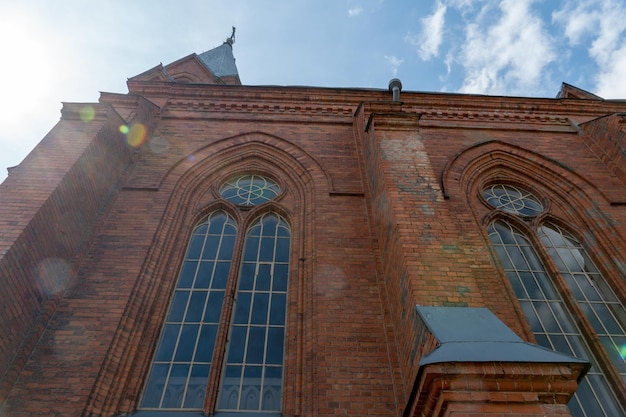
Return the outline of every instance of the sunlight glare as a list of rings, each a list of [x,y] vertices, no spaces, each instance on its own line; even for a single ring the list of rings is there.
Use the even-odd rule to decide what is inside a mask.
[[[59,118],[60,114],[49,109],[59,109],[61,104],[58,97],[59,77],[66,73],[65,69],[69,64],[63,59],[67,54],[65,45],[50,27],[49,22],[43,21],[34,10],[27,7],[5,4],[0,7],[3,22],[0,26],[0,55],[4,61],[0,68],[0,79],[4,80],[0,105],[0,171],[22,159],[28,152],[52,126]],[[25,137],[25,133],[37,132],[37,128],[42,132],[35,137]],[[19,142],[14,141],[16,137],[21,138]]]

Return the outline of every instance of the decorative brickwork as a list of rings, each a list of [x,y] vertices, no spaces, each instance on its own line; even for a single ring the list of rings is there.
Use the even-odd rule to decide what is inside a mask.
[[[111,416],[135,414],[192,228],[212,210],[225,210],[243,229],[264,212],[275,211],[289,223],[292,235],[287,315],[282,413],[287,416],[570,416],[566,403],[576,388],[581,369],[561,363],[476,361],[419,364],[437,345],[435,338],[423,332],[415,305],[489,309],[522,340],[533,344],[535,337],[492,246],[486,229],[496,218],[527,233],[532,244],[541,244],[535,228],[546,220],[569,231],[584,246],[622,304],[626,299],[626,178],[624,174],[624,101],[599,100],[568,85],[558,99],[494,97],[404,91],[396,103],[388,90],[297,87],[242,86],[236,74],[215,75],[196,54],[171,64],[154,68],[128,80],[129,94],[103,93],[99,103],[65,104],[58,124],[0,186],[0,416]],[[275,180],[283,191],[274,201],[243,209],[221,198],[218,189],[232,175],[265,175]],[[531,191],[546,209],[531,219],[494,209],[482,196],[483,187],[501,183]],[[626,403],[626,388],[600,341],[589,336],[587,341],[620,400]],[[219,367],[209,375],[203,413],[213,413],[221,375]],[[229,321],[223,314],[212,364],[224,358]],[[586,334],[593,334],[575,303],[567,302]],[[232,309],[235,289],[231,283],[223,309]],[[558,277],[554,285],[567,296],[569,289]],[[548,273],[556,276],[559,271],[549,264]]]

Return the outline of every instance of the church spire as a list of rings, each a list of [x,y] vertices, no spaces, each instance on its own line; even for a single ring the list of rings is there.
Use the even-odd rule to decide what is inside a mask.
[[[129,81],[161,81],[183,83],[214,84],[241,85],[232,46],[235,42],[235,33],[236,29],[233,25],[231,35],[219,46],[199,54],[194,53],[165,66],[160,65],[145,72],[129,79]]]
[[[235,34],[236,28],[234,25],[232,28],[232,33],[230,37],[226,39],[226,43],[227,43],[232,46],[235,42]]]

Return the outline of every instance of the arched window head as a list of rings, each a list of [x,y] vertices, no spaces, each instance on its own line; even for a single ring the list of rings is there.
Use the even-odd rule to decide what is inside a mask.
[[[554,224],[546,223],[539,227],[538,232],[542,242],[547,249],[551,257],[572,293],[574,298],[592,326],[604,348],[622,377],[626,382],[626,311],[614,292],[608,284],[594,263],[586,250],[575,237],[565,230]]]
[[[228,215],[220,210],[209,215],[194,228],[178,278],[177,283],[162,330],[140,407],[144,409],[178,410],[183,409],[202,410],[223,303],[225,290],[229,274],[237,229],[236,222]]]
[[[226,200],[238,205],[247,207],[254,206],[273,200],[281,191],[279,186],[273,179],[259,175],[244,175],[232,178],[223,185],[219,191],[220,195]]]
[[[221,387],[217,407],[218,411],[280,411],[281,406],[287,297],[287,283],[289,260],[290,230],[284,219],[273,213],[268,213],[259,218],[248,230],[245,242],[225,364],[223,370]]]
[[[274,213],[263,214],[253,222],[246,232],[245,239],[236,240],[237,226],[233,218],[221,210],[209,215],[196,226],[191,235],[175,289],[154,356],[139,408],[145,416],[162,411],[205,411],[204,403],[215,403],[217,411],[232,412],[280,412],[282,405],[284,353],[287,311],[287,297],[290,250],[290,229],[285,219]],[[218,397],[205,400],[209,380],[221,381]],[[234,305],[224,302],[226,288],[236,289]],[[241,259],[238,278],[230,273],[232,258]],[[219,363],[212,363],[215,350],[218,354]],[[220,329],[220,325],[231,327]]]
[[[489,204],[496,208],[512,214],[524,216],[536,216],[544,211],[543,205],[539,199],[531,193],[521,188],[512,185],[494,184],[483,189],[483,196]]]
[[[625,415],[624,411],[612,389],[614,383],[602,369],[596,353],[590,346],[578,323],[586,320],[596,333],[589,338],[597,337],[619,373],[626,381],[626,333],[626,311],[583,247],[570,233],[551,223],[540,225],[538,229],[525,232],[502,220],[495,220],[488,228],[489,238],[504,270],[538,344],[547,348],[589,360],[592,366],[568,405],[574,417]],[[522,188],[503,184],[495,184],[483,189],[483,197],[495,208],[511,214],[523,217],[536,216],[546,209],[536,196]],[[562,278],[570,288],[573,298],[567,293],[561,293],[554,283]],[[552,264],[561,275],[551,276],[545,263]],[[584,317],[567,307],[576,303],[584,313]],[[533,244],[540,240],[544,247]]]
[[[568,404],[573,416],[577,417],[621,415],[620,407],[611,390],[609,381],[601,371],[576,322],[550,279],[546,269],[531,242],[521,231],[502,221],[496,221],[489,226],[489,237],[498,255],[533,333],[539,345],[577,357],[589,360],[592,366],[584,380],[580,383],[579,388]]]

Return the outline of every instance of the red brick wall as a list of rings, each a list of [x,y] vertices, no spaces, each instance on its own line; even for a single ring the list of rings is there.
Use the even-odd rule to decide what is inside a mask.
[[[66,288],[72,284],[76,270],[100,215],[112,193],[114,185],[129,163],[129,154],[123,147],[113,141],[120,120],[109,107],[93,105],[95,118],[87,123],[78,117],[83,105],[65,105],[63,119],[19,166],[12,169],[10,175],[0,186],[2,201],[0,212],[1,247],[0,254],[0,277],[3,289],[0,293],[2,312],[0,316],[0,399],[4,397],[19,374]]]
[[[585,142],[599,159],[603,161],[610,170],[624,182],[626,182],[626,143],[625,139],[626,125],[626,113],[616,113],[581,124],[581,134]],[[620,203],[626,203],[622,198]]]
[[[0,187],[0,272],[8,290],[0,294],[3,317],[0,325],[0,375],[4,372],[0,394],[0,414],[11,416],[87,415],[112,416],[135,410],[191,228],[201,215],[216,208],[227,209],[243,224],[258,211],[242,212],[221,201],[215,189],[232,174],[259,171],[280,180],[286,194],[272,206],[291,222],[293,237],[284,405],[286,415],[402,415],[415,383],[420,353],[415,332],[414,305],[487,306],[522,337],[530,337],[522,317],[514,308],[503,277],[489,251],[484,227],[489,212],[478,196],[481,185],[491,177],[531,179],[546,193],[556,193],[554,212],[591,234],[619,296],[624,294],[626,220],[624,179],[579,136],[563,112],[585,120],[615,111],[616,103],[600,102],[595,106],[566,100],[484,98],[478,102],[471,96],[403,93],[404,102],[392,104],[387,91],[225,86],[199,86],[135,81],[128,96],[105,94],[94,121],[86,124],[77,118],[79,107],[65,106],[69,113],[29,157]],[[68,288],[48,302],[54,283],[36,281],[33,269],[46,260],[64,260],[52,269],[69,272]],[[136,148],[129,147],[118,127],[126,123],[142,123],[148,135]],[[219,374],[211,380],[210,394],[215,392]]]

